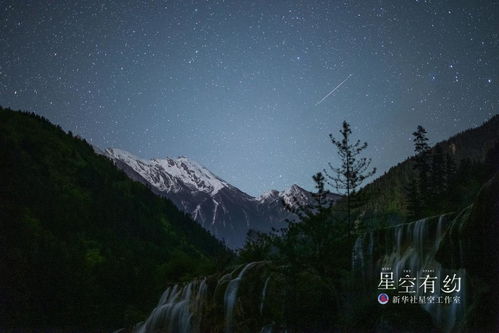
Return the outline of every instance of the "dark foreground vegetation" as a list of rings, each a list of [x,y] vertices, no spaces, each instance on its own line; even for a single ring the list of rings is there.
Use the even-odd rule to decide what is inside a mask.
[[[499,293],[494,290],[495,278],[499,273],[499,248],[497,241],[499,233],[499,116],[495,116],[481,127],[464,132],[430,148],[426,131],[420,126],[414,134],[415,156],[398,165],[360,191],[350,193],[350,203],[345,199],[332,208],[319,204],[312,214],[305,214],[299,223],[289,223],[289,227],[270,235],[250,233],[246,246],[239,254],[243,262],[268,261],[280,268],[288,293],[281,295],[280,318],[285,318],[282,327],[292,328],[298,332],[363,331],[440,331],[428,313],[418,305],[393,306],[381,306],[376,300],[381,261],[394,250],[396,240],[391,238],[392,231],[399,226],[425,217],[437,216],[428,220],[429,230],[440,215],[450,220],[451,228],[441,242],[428,233],[423,241],[440,243],[436,259],[443,268],[466,270],[470,292],[464,311],[453,326],[453,330],[470,330],[476,329],[494,331],[498,324],[499,307],[497,300]],[[368,237],[374,237],[371,251],[363,259],[361,272],[355,270],[352,260],[357,242]],[[325,188],[315,175],[318,203]],[[336,171],[346,175],[344,162]],[[340,160],[346,155],[338,146]],[[405,231],[411,237],[418,236]],[[354,230],[350,232],[352,223]]]
[[[300,219],[270,234],[249,232],[246,245],[235,257],[220,243],[166,200],[155,196],[144,186],[130,180],[107,159],[95,153],[91,146],[36,115],[0,109],[0,283],[0,326],[33,329],[55,327],[71,331],[128,327],[147,318],[166,286],[179,283],[176,290],[187,291],[177,297],[163,295],[175,305],[159,321],[149,320],[148,332],[304,332],[371,331],[390,332],[421,332],[442,331],[443,324],[455,331],[496,331],[499,308],[495,282],[499,273],[499,256],[497,242],[499,235],[499,115],[480,126],[431,147],[423,127],[414,132],[415,156],[401,163],[362,189],[360,183],[375,172],[369,166],[369,160],[359,155],[367,146],[354,141],[350,147],[359,154],[349,154],[343,139],[333,140],[344,163],[322,171],[314,176],[317,186],[316,205],[295,210]],[[391,253],[401,253],[412,246],[418,230],[426,232],[425,247],[436,250],[431,255],[420,253],[417,258],[429,258],[443,270],[466,272],[466,304],[461,307],[458,318],[450,323],[416,305],[378,305],[376,283],[380,262]],[[327,204],[327,189],[343,191],[344,199],[334,206]],[[403,230],[404,244],[397,246],[392,234]],[[328,181],[333,184],[340,182],[339,188],[329,188]],[[344,123],[341,134],[350,133]]]
[[[106,158],[95,153],[92,146],[82,139],[75,137],[37,115],[0,108],[0,328],[65,328],[72,330],[87,328],[111,329],[125,325],[130,325],[144,318],[157,301],[157,297],[168,284],[215,271],[218,259],[231,255],[223,245],[167,200],[155,196],[143,185],[132,181]]]

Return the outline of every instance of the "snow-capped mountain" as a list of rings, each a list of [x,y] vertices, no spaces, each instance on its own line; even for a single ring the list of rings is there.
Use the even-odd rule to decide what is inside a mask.
[[[277,200],[281,202],[284,201],[286,205],[293,207],[297,202],[302,205],[306,205],[313,201],[312,193],[307,191],[295,184],[290,187],[290,188],[280,192],[276,190],[271,190],[263,194],[256,199],[262,202],[269,202]]]
[[[217,194],[222,188],[230,188],[231,185],[220,179],[204,167],[197,163],[184,157],[180,157],[176,159],[169,158],[161,159],[143,160],[123,150],[111,148],[105,150],[106,155],[110,157],[114,160],[120,160],[137,172],[151,185],[162,192],[177,193],[187,189],[193,191],[198,191],[213,195]]]
[[[157,194],[172,200],[178,208],[191,215],[194,219],[218,238],[224,240],[229,247],[234,248],[242,247],[247,233],[250,229],[267,232],[274,228],[280,228],[284,226],[284,219],[293,217],[284,206],[282,201],[291,206],[296,205],[296,201],[303,206],[313,201],[311,193],[296,185],[281,192],[272,190],[256,198],[245,193],[215,175],[200,164],[185,157],[144,160],[120,149],[108,148],[102,153],[109,158],[131,178],[147,185]],[[333,195],[332,199],[337,200],[339,196]]]

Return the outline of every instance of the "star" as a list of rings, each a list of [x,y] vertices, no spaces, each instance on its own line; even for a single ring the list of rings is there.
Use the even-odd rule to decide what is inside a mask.
[[[3,30],[0,57],[0,92],[3,106],[35,112],[81,137],[95,139],[94,144],[103,148],[110,143],[145,158],[169,155],[188,155],[223,172],[221,178],[234,180],[239,188],[257,196],[271,180],[281,190],[289,179],[313,190],[310,174],[323,169],[333,157],[327,139],[343,120],[350,122],[359,138],[374,147],[381,145],[372,162],[381,172],[407,157],[412,148],[405,140],[415,123],[427,123],[428,131],[439,138],[448,137],[474,123],[481,123],[497,112],[495,81],[499,75],[498,36],[489,32],[498,19],[491,14],[497,5],[466,6],[458,10],[452,0],[442,0],[437,7],[426,0],[410,6],[396,0],[383,7],[366,2],[355,3],[326,1],[281,2],[217,1],[192,0],[173,5],[157,0],[147,5],[103,6],[96,0],[73,3],[59,1],[48,7],[41,2],[20,2],[15,6],[1,5]],[[308,110],[318,99],[351,72],[356,76],[345,88],[313,115]],[[388,139],[381,134],[392,132]],[[41,13],[31,17],[28,12]]]

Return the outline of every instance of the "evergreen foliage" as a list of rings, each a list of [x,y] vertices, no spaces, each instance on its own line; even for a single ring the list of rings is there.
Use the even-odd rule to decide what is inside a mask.
[[[364,286],[353,284],[360,281],[351,268],[353,242],[347,235],[349,230],[344,207],[346,203],[344,199],[336,205],[323,210],[307,210],[316,214],[302,214],[299,222],[289,223],[288,228],[278,233],[270,234],[252,233],[248,239],[246,245],[239,253],[239,259],[244,262],[268,260],[285,273],[285,281],[281,281],[282,303],[287,304],[281,317],[286,328],[300,332],[365,331],[374,331],[382,317],[396,327],[417,330],[422,328],[428,331],[435,330],[428,314],[419,307],[414,307],[409,310],[405,307],[393,307],[384,312],[376,304],[376,289],[365,291]],[[499,143],[485,155],[485,161],[479,161],[468,158],[460,159],[458,168],[453,153],[438,145],[432,150],[427,143],[426,134],[421,126],[420,136],[417,141],[419,153],[424,153],[424,160],[418,161],[427,179],[427,186],[420,187],[416,159],[411,160],[408,168],[399,166],[393,169],[389,175],[384,175],[377,180],[378,184],[388,180],[392,181],[396,172],[396,177],[400,182],[394,193],[406,190],[407,206],[413,216],[409,216],[409,220],[459,210],[474,202],[481,186],[498,171]],[[371,188],[359,191],[369,194],[363,206],[351,210],[358,220],[363,218],[362,212],[372,207],[372,203],[380,199],[376,196]],[[324,177],[317,173],[313,178],[316,183],[317,198],[324,192]],[[388,206],[376,209],[380,216],[388,216],[391,212],[402,215],[401,209]],[[382,229],[386,226],[382,219],[373,219],[374,223],[370,225],[371,230]],[[432,200],[425,200],[419,191],[426,191],[423,195],[431,196]],[[327,296],[311,298],[309,294]],[[385,195],[384,189],[379,191],[380,195]],[[332,298],[338,302],[328,302]]]
[[[428,144],[427,132],[422,126],[418,126],[417,130],[413,133],[415,154],[413,166],[417,173],[411,176],[409,182],[405,185],[408,221],[411,221],[426,216],[438,214],[455,210],[465,206],[473,201],[473,196],[479,189],[479,185],[485,181],[491,174],[491,170],[487,171],[486,162],[477,161],[469,158],[462,158],[457,169],[453,156],[450,152],[444,153],[443,144],[437,144],[432,150]],[[465,193],[464,188],[473,189],[469,194]],[[486,155],[486,159],[493,153],[493,149]]]
[[[172,203],[153,194],[144,186],[130,180],[107,159],[96,154],[89,144],[36,115],[0,109],[0,273],[0,326],[9,327],[80,329],[103,328],[114,329],[143,320],[153,307],[166,285],[227,268],[232,258],[231,253],[187,216],[177,210]],[[331,137],[343,163],[338,169],[330,165],[333,175],[318,173],[313,176],[316,186],[315,203],[308,207],[298,205],[299,222],[290,222],[285,229],[269,234],[250,232],[245,247],[238,253],[240,262],[267,261],[274,267],[279,299],[266,305],[280,326],[296,332],[370,331],[379,326],[382,314],[372,291],[359,293],[352,267],[351,219],[362,220],[369,209],[381,216],[407,216],[411,219],[458,210],[475,201],[479,189],[499,168],[499,144],[497,140],[498,120],[497,116],[488,125],[444,142],[429,148],[426,130],[418,127],[415,133],[416,156],[397,166],[368,186],[358,191],[363,181],[375,171],[369,171],[369,159],[357,157],[368,145],[350,142],[351,129],[347,122],[343,124],[341,141]],[[385,313],[383,320],[405,327],[430,331],[434,329],[427,313],[420,308],[396,307]],[[327,179],[350,195],[332,207],[328,201]],[[241,325],[250,327],[256,318],[244,312],[245,320]],[[381,217],[369,226],[378,229],[385,227]],[[222,331],[223,325],[213,318],[213,332]],[[360,207],[353,203],[361,194],[365,200]],[[276,302],[285,306],[272,308]]]
[[[114,329],[143,320],[156,302],[158,296],[169,283],[214,271],[217,259],[230,254],[217,240],[167,200],[156,196],[143,185],[132,181],[105,157],[95,154],[92,146],[39,116],[0,108],[0,328],[17,327],[42,329],[47,328],[87,328]]]
[[[324,170],[332,186],[341,194],[345,195],[348,229],[348,235],[352,233],[351,212],[354,204],[358,189],[367,178],[375,174],[376,168],[370,169],[371,158],[358,157],[367,147],[367,142],[361,143],[360,139],[352,143],[351,138],[351,126],[345,120],[340,131],[341,135],[341,140],[335,138],[330,134],[331,143],[337,148],[337,152],[341,162],[341,167],[336,167],[329,163],[329,167],[332,172],[331,174]]]
[[[447,190],[450,195],[440,196],[443,201],[438,207],[428,209],[428,214],[418,210],[417,217],[426,216],[443,211],[457,211],[470,204],[476,196],[480,187],[476,184],[483,184],[486,176],[483,172],[471,173],[467,172],[471,179],[459,179],[457,172],[463,160],[467,159],[466,165],[471,161],[476,167],[484,162],[488,153],[497,143],[499,136],[499,115],[495,115],[480,126],[466,130],[436,145],[442,147],[443,152],[446,156],[446,166],[451,169],[445,172],[449,175],[455,174],[447,182],[454,187]],[[407,189],[412,181],[417,181],[418,172],[413,168],[416,162],[414,156],[392,167],[381,176],[365,186],[360,192],[370,198],[361,210],[356,210],[355,215],[360,215],[365,209],[370,212],[365,216],[376,216],[370,223],[384,223],[388,225],[401,223],[415,219],[410,210],[410,196]],[[462,188],[468,188],[469,192],[467,195],[459,194]],[[467,185],[460,186],[459,181]],[[420,200],[425,199],[420,196]]]

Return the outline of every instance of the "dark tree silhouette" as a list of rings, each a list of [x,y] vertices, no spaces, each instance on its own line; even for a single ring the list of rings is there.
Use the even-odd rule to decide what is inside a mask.
[[[416,154],[415,159],[414,169],[416,172],[416,177],[411,177],[408,186],[405,187],[406,193],[406,198],[408,214],[408,218],[412,220],[416,219],[422,216],[423,212],[430,202],[430,184],[429,180],[430,174],[430,148],[428,144],[427,131],[420,125],[418,125],[416,131],[411,134],[413,135],[414,149]],[[440,163],[437,167],[441,167]]]
[[[416,155],[414,168],[417,170],[418,176],[418,182],[419,192],[424,198],[429,199],[429,178],[430,167],[429,158],[430,148],[428,144],[427,131],[420,125],[418,125],[417,130],[413,134],[414,138],[413,139],[415,150]]]
[[[430,149],[429,145],[428,144],[427,131],[420,125],[418,125],[416,131],[412,133],[414,137],[413,141],[415,145],[415,148],[416,154],[425,153],[427,153]]]
[[[333,173],[329,174],[326,169],[324,171],[329,181],[328,183],[337,189],[340,194],[344,194],[346,202],[348,228],[349,236],[352,230],[351,225],[351,221],[352,199],[357,193],[358,188],[360,187],[365,179],[375,174],[376,168],[370,170],[371,158],[358,157],[368,146],[367,142],[361,143],[359,139],[352,144],[351,137],[351,127],[345,120],[340,131],[342,138],[338,140],[330,133],[331,142],[336,146],[338,155],[341,162],[341,167],[335,167],[329,162],[329,167]]]
[[[289,211],[298,217],[299,221],[312,218],[312,217],[323,213],[331,208],[335,201],[329,190],[325,189],[325,178],[321,171],[312,176],[317,192],[312,193],[312,200],[309,202],[303,203],[301,199],[293,196],[291,198],[291,205],[282,200],[283,206]],[[285,222],[292,223],[294,222],[288,219]]]
[[[330,209],[334,202],[331,197],[331,192],[325,188],[326,180],[322,172],[318,172],[312,177],[314,181],[317,192],[312,194],[315,200],[315,204],[314,211],[321,212]]]

